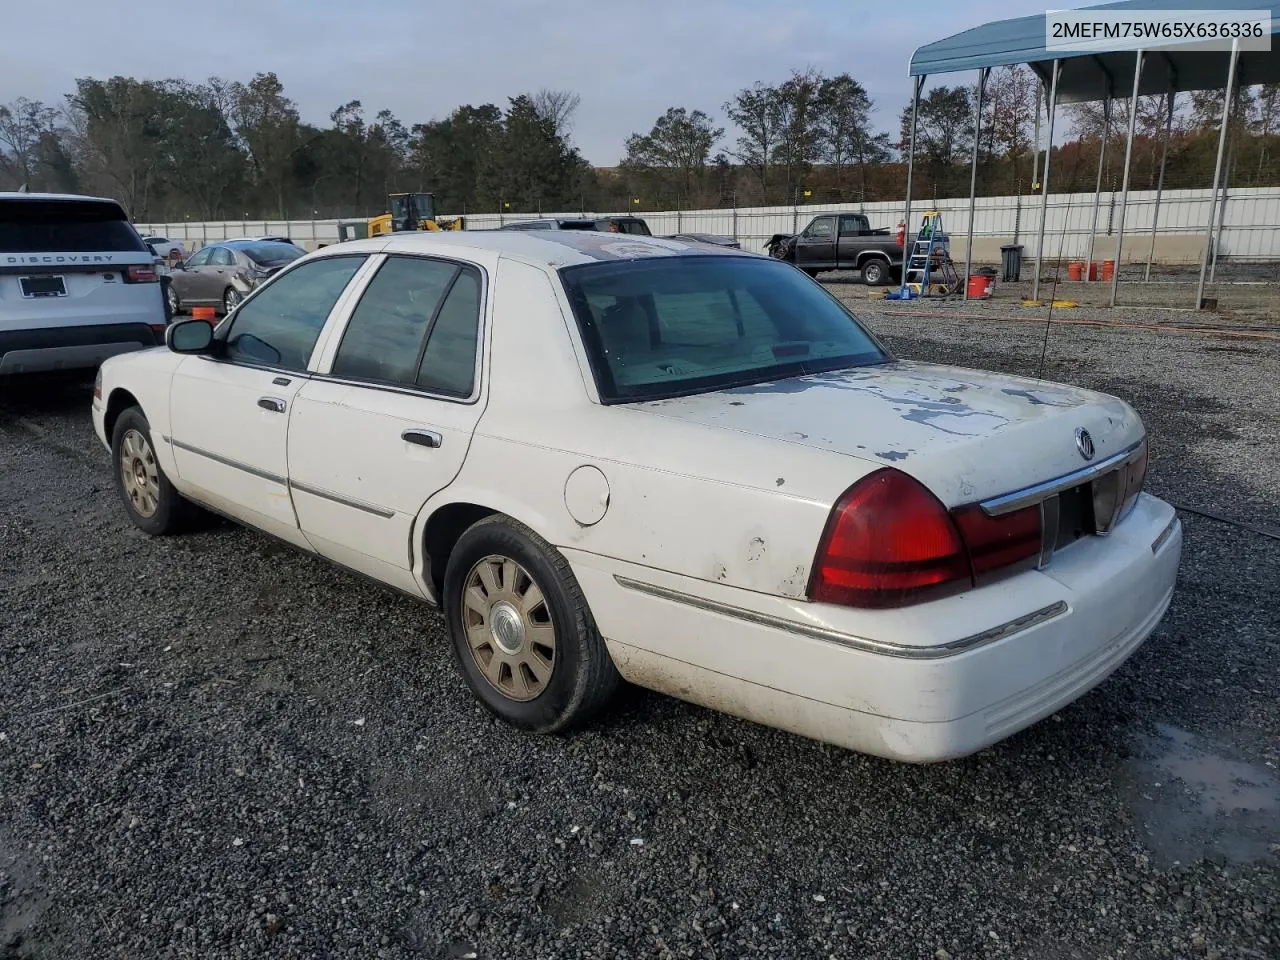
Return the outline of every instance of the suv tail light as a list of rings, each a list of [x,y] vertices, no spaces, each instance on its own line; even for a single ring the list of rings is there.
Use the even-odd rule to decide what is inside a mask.
[[[127,267],[124,278],[126,283],[142,283],[157,282],[159,278],[154,266],[146,265],[131,265]]]
[[[837,502],[821,540],[808,592],[811,600],[870,608],[898,607],[962,590],[973,585],[971,563],[957,526],[943,504],[919,482],[900,471],[888,467],[872,473],[850,488]]]

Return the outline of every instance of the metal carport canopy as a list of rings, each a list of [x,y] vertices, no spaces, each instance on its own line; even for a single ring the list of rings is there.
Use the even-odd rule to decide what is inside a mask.
[[[1132,46],[1116,52],[1051,52],[1046,49],[1046,15],[1036,15],[992,22],[918,48],[911,59],[909,76],[918,77],[1015,64],[1027,64],[1048,85],[1054,60],[1061,61],[1057,92],[1058,103],[1084,102],[1131,95],[1134,57]],[[1223,88],[1231,54],[1228,50],[1209,51],[1192,44],[1185,50],[1164,49],[1153,43],[1138,89],[1141,95]],[[1270,11],[1273,39],[1280,30],[1280,4],[1230,0],[1126,0],[1083,9],[1103,11],[1163,11],[1220,9]],[[1240,86],[1280,82],[1280,46],[1273,41],[1271,51],[1240,51],[1237,69]]]

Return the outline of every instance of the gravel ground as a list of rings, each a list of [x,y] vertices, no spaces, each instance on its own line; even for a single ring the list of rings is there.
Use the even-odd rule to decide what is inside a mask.
[[[1263,535],[1280,529],[1280,345],[1274,341],[1054,325],[1048,345],[1045,376],[1109,390],[1137,404],[1153,433],[1152,490],[1184,506],[1256,525],[1262,534],[1186,511],[1185,565],[1171,611],[1151,640],[1106,684],[1056,716],[972,758],[915,768],[844,752],[644,692],[629,691],[606,721],[566,739],[521,735],[486,718],[450,667],[439,618],[430,611],[226,523],[177,539],[149,540],[129,526],[108,482],[108,458],[91,434],[86,385],[25,387],[0,399],[0,958],[446,957],[509,958],[979,958],[1274,958],[1280,955],[1280,713],[1276,693],[1280,542]],[[912,304],[865,304],[872,323],[902,355],[1034,373],[1044,327],[973,319]]]

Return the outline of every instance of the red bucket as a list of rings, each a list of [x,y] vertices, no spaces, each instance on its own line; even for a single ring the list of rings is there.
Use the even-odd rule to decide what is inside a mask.
[[[968,277],[967,292],[969,299],[977,299],[986,298],[990,296],[993,277],[989,275],[979,274],[975,274]]]
[[[1069,280],[1073,282],[1081,281],[1084,269],[1084,264],[1080,262],[1070,262],[1068,268]]]

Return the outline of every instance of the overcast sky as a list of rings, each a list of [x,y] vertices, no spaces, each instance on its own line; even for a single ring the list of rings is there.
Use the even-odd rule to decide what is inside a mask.
[[[444,117],[460,103],[506,105],[506,97],[543,87],[574,90],[582,97],[572,137],[590,163],[615,165],[631,132],[645,132],[669,105],[705,110],[725,126],[721,104],[753,81],[779,82],[794,68],[815,67],[829,74],[847,71],[866,86],[878,106],[876,125],[890,130],[909,93],[908,62],[915,48],[993,19],[1044,12],[1045,0],[936,0],[914,4],[875,0],[662,0],[626,3],[610,0],[223,0],[212,3],[151,3],[136,12],[97,0],[60,0],[55,4],[20,3],[21,16],[11,23],[0,70],[0,104],[22,96],[58,103],[79,76],[204,79],[212,74],[247,81],[255,72],[275,71],[307,122],[325,125],[333,108],[354,98],[363,102],[368,117],[387,106],[407,125]],[[940,79],[973,83],[968,74]]]

